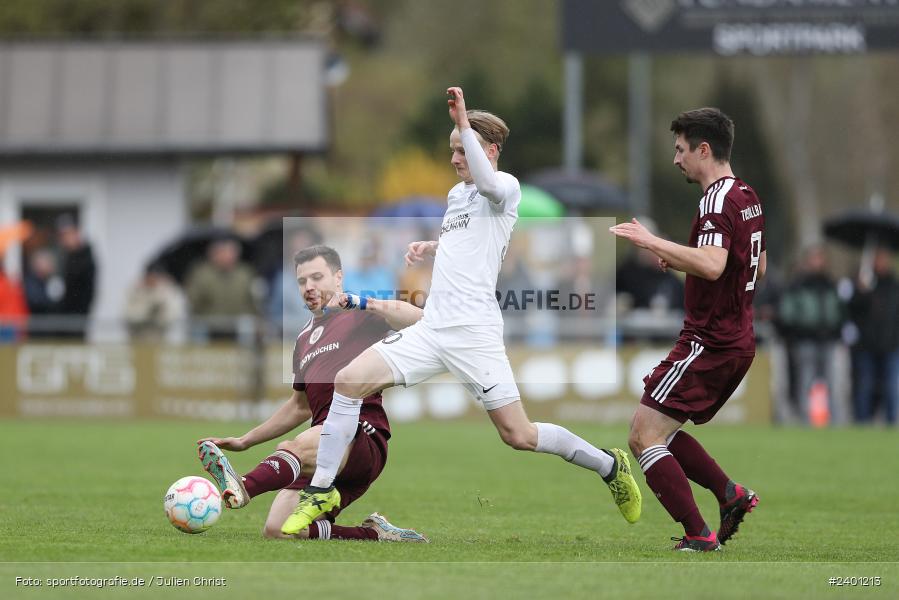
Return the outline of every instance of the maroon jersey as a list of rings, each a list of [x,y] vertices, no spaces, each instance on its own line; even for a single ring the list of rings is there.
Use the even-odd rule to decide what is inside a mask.
[[[305,391],[312,414],[312,426],[323,423],[328,414],[334,390],[334,380],[338,371],[348,364],[370,346],[383,338],[390,328],[384,319],[373,314],[355,310],[343,312],[331,311],[312,319],[298,336],[293,357],[294,381],[293,388],[298,391]],[[382,405],[382,398],[380,392],[364,398],[359,420],[381,431],[385,438],[390,438],[389,424]]]
[[[760,201],[753,189],[740,180],[732,177],[725,177],[711,184],[700,201],[698,212],[693,222],[689,243],[692,248],[713,245],[728,250],[726,266],[718,281],[711,281],[687,274],[685,290],[685,320],[681,339],[697,341],[704,347],[744,356],[754,356],[755,344],[753,325],[753,299],[761,252],[765,250],[764,218]]]

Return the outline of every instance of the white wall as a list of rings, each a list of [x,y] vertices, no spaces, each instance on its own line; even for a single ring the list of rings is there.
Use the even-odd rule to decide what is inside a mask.
[[[156,160],[119,162],[98,160],[65,163],[41,162],[34,164],[0,164],[0,223],[12,223],[20,217],[20,205],[24,199],[32,206],[37,199],[46,204],[72,204],[74,199],[81,205],[81,222],[86,237],[93,247],[98,267],[98,287],[92,312],[95,322],[90,338],[99,341],[115,341],[123,338],[124,331],[118,322],[122,314],[127,289],[136,281],[147,261],[167,241],[184,229],[188,223],[183,168],[175,160]],[[8,272],[17,274],[20,263],[19,248],[12,248],[7,254],[5,262]]]

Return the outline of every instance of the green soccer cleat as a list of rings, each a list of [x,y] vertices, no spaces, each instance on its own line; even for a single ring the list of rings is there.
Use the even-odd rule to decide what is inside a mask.
[[[222,499],[229,508],[236,509],[241,508],[249,503],[250,497],[246,490],[241,476],[237,474],[224,454],[213,442],[206,440],[199,445],[198,453],[204,469],[213,477],[217,484],[221,493]]]
[[[405,529],[397,527],[388,522],[385,517],[376,512],[367,517],[361,524],[361,527],[372,529],[376,531],[379,541],[430,543],[427,537],[411,529]]]
[[[285,535],[295,535],[306,528],[321,515],[340,505],[341,500],[340,493],[333,485],[329,488],[320,488],[308,486],[299,492],[299,503],[292,513],[282,525],[281,530]]]
[[[626,453],[622,449],[614,448],[606,452],[615,458],[615,464],[609,475],[603,478],[608,485],[615,503],[626,520],[630,523],[634,523],[639,520],[642,508],[642,496],[639,488],[631,473],[630,463]]]

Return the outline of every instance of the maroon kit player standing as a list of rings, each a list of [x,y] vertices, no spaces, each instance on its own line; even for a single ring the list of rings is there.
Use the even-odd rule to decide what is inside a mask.
[[[204,467],[218,483],[224,503],[231,508],[242,508],[254,497],[265,492],[280,490],[273,501],[263,532],[267,538],[359,539],[428,542],[425,537],[414,531],[393,526],[381,515],[374,513],[359,526],[350,527],[333,524],[340,511],[362,495],[380,474],[386,462],[390,427],[382,405],[381,394],[376,393],[364,399],[355,436],[344,456],[335,483],[341,494],[342,503],[293,537],[281,534],[281,525],[298,504],[298,490],[308,485],[315,467],[321,427],[330,409],[336,373],[369,346],[381,340],[389,331],[401,329],[419,320],[423,312],[417,306],[394,300],[364,299],[342,292],[342,273],[340,257],[336,251],[326,246],[313,246],[300,251],[294,259],[300,292],[313,317],[297,338],[293,360],[294,374],[293,395],[270,418],[241,437],[205,438],[198,441],[200,458]],[[242,478],[235,471],[221,449],[240,451],[286,434],[311,418],[311,426],[293,439],[279,443],[276,450]]]
[[[748,371],[755,353],[752,301],[756,284],[763,278],[767,265],[762,207],[753,189],[734,176],[729,162],[735,129],[732,120],[716,108],[704,108],[681,113],[670,125],[675,137],[674,165],[681,170],[689,183],[698,183],[703,190],[687,247],[654,236],[636,220],[611,227],[614,234],[657,254],[660,269],[673,268],[686,273],[684,327],[671,353],[645,378],[644,394],[632,420],[629,444],[646,477],[646,482],[672,517],[684,526],[685,536],[677,539],[676,551],[715,551],[735,534],[745,515],[759,503],[755,492],[731,480],[694,437],[680,429],[688,419],[697,424],[707,423],[730,397]],[[708,527],[695,503],[688,479],[710,490],[719,501],[721,522],[717,534]]]

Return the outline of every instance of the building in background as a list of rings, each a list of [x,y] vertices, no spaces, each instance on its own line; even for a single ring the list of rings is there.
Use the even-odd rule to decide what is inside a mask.
[[[90,317],[89,340],[116,340],[124,338],[124,329],[119,318],[127,287],[140,278],[152,251],[187,225],[185,162],[191,158],[323,151],[329,142],[325,87],[325,50],[321,42],[293,38],[261,41],[102,41],[0,42],[0,223],[13,223],[25,218],[35,224],[39,248],[49,245],[57,221],[62,215],[75,221],[93,248],[98,274]],[[29,269],[26,255],[36,249],[14,245],[5,253],[4,269],[15,276]]]

